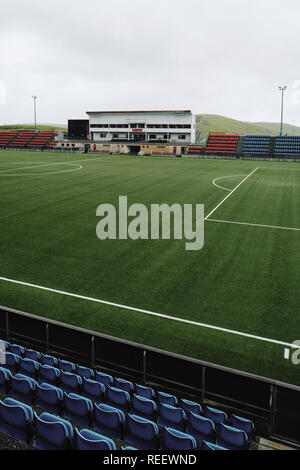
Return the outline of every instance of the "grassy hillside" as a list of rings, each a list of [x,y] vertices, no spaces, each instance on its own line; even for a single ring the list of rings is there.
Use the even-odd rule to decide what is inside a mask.
[[[13,125],[0,125],[0,131],[17,131],[26,130],[31,131],[35,130],[35,128],[34,124],[20,124],[16,125],[12,124]],[[41,131],[47,131],[51,130],[66,131],[66,128],[57,126],[54,124],[55,125],[48,124],[50,125],[37,125],[37,129]]]
[[[241,121],[214,114],[203,114],[201,115],[196,115],[197,131],[201,131],[203,133],[203,137],[206,138],[210,132],[220,132],[246,135],[244,134],[267,135],[278,135],[280,126],[278,123],[254,123]],[[290,135],[300,135],[300,127],[295,127],[288,124],[284,124],[284,133],[288,133]]]

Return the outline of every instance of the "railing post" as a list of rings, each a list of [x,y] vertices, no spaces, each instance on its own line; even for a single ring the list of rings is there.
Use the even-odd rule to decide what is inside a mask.
[[[270,436],[273,434],[275,426],[276,411],[277,391],[277,386],[275,385],[271,385],[270,388],[270,425],[269,434]]]
[[[46,354],[50,353],[49,352],[49,325],[50,324],[46,323],[45,328],[45,334],[46,350]]]
[[[94,368],[95,358],[95,338],[93,335],[91,338],[91,367]]]
[[[7,310],[6,312],[5,318],[6,322],[6,338],[8,342],[10,339],[9,323],[9,313]]]
[[[203,404],[205,400],[205,393],[206,389],[205,391],[206,383],[206,367],[204,366],[202,366],[202,384],[201,397]]]
[[[143,382],[146,383],[147,373],[147,352],[145,349],[143,352]]]

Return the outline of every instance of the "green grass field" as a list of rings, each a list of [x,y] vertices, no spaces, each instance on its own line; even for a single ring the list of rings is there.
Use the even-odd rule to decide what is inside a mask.
[[[0,277],[94,298],[271,339],[290,343],[300,338],[300,314],[300,231],[274,227],[300,228],[300,164],[229,160],[212,160],[123,156],[71,155],[2,151],[0,155],[0,211],[1,228]],[[2,280],[0,284],[0,304],[82,327],[219,364],[300,385],[299,367],[284,358],[284,346],[220,331],[102,304]],[[119,195],[127,195],[129,203],[205,204],[205,213],[209,214],[224,198],[228,197],[205,222],[205,247],[200,251],[184,251],[185,240],[114,240],[100,241],[96,236],[96,208],[102,203],[118,204]],[[228,190],[233,189],[258,167],[256,171],[231,194]]]

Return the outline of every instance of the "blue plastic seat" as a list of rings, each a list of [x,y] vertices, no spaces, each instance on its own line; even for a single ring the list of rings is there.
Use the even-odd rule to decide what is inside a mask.
[[[33,412],[30,406],[24,404],[14,399],[10,398],[7,398],[0,402],[0,429],[1,431],[10,435],[29,444],[32,440],[33,436],[33,427],[34,419]]]
[[[57,368],[58,364],[58,360],[57,358],[50,355],[41,354],[41,364],[46,365]]]
[[[61,414],[63,406],[63,391],[57,387],[53,385],[46,383],[42,383],[37,385],[37,389],[36,394],[37,395],[36,406],[55,414]]]
[[[23,356],[25,352],[25,348],[22,346],[15,344],[11,344],[10,347],[10,352],[19,356],[23,357]]]
[[[20,356],[10,352],[6,352],[5,357],[5,368],[9,369],[14,375],[17,371],[19,367]]]
[[[150,400],[154,400],[155,398],[155,393],[153,389],[149,387],[144,386],[137,384],[134,385],[135,394],[142,397],[146,398]]]
[[[133,383],[127,380],[120,378],[115,378],[114,385],[114,387],[125,391],[131,394],[134,388]]]
[[[175,407],[176,406],[178,405],[178,401],[177,397],[174,396],[163,392],[158,391],[157,394],[157,402],[160,404],[167,404]]]
[[[214,444],[210,442],[203,441],[201,444],[201,450],[205,450],[209,451],[214,450],[219,450],[223,451],[228,450],[228,449],[216,444]]]
[[[105,391],[105,386],[101,383],[90,379],[84,378],[83,377],[82,391],[82,395],[88,398],[94,402],[99,403],[103,402]]]
[[[20,358],[19,369],[19,371],[23,374],[28,376],[36,380],[38,378],[40,365],[38,362],[28,358]]]
[[[39,417],[35,412],[35,433],[36,437],[35,446],[37,449],[46,450],[66,450],[71,449],[72,444],[73,440],[73,428],[71,424],[67,421],[57,416],[46,413],[42,413]]]
[[[230,450],[248,450],[249,444],[247,434],[243,431],[221,423],[217,438],[217,444],[226,448]]]
[[[11,382],[12,389],[11,394],[15,397],[30,404],[33,404],[35,397],[35,392],[37,384],[35,380],[30,377],[24,375],[19,373],[12,377]]]
[[[24,357],[35,361],[40,362],[41,358],[41,353],[35,350],[30,349],[26,349],[25,352]]]
[[[107,385],[106,391],[105,402],[108,404],[121,410],[125,413],[127,413],[129,409],[130,397],[129,393],[123,390],[118,389],[114,387],[108,386]]]
[[[60,379],[61,381],[60,386],[65,392],[70,393],[75,393],[79,394],[81,392],[82,384],[82,378],[79,376],[75,374],[68,372],[62,371],[61,374]]]
[[[94,404],[94,428],[102,433],[106,434],[111,437],[119,439],[122,439],[123,435],[123,428],[125,421],[125,417],[124,413],[120,410],[106,404],[100,403],[102,404]]]
[[[60,378],[60,374],[61,376],[60,370],[56,368],[46,364],[44,365],[40,365],[39,371],[40,373],[39,381],[42,382],[40,383],[45,382],[51,384],[55,386],[58,385]]]
[[[253,422],[252,421],[245,418],[234,415],[232,415],[230,421],[230,425],[234,428],[239,429],[243,431],[247,434],[249,441],[250,441],[254,440],[255,436],[255,427]]]
[[[83,378],[89,379],[93,379],[94,377],[94,371],[91,369],[90,368],[78,365],[76,365],[76,374],[82,377]]]
[[[91,401],[87,398],[81,396],[74,393],[65,394],[64,399],[64,403],[63,416],[77,423],[82,425],[91,426],[92,419],[93,413],[93,405]]]
[[[159,426],[165,426],[174,429],[176,429],[183,432],[185,430],[185,426],[186,414],[181,408],[177,408],[173,406],[166,404],[161,404],[159,410],[159,418],[158,422]]]
[[[60,360],[59,358],[58,362],[58,366],[57,367],[62,371],[71,373],[75,373],[76,371],[76,367],[74,363],[64,360]]]
[[[161,449],[168,450],[193,450],[197,448],[197,443],[193,436],[171,428],[166,427],[162,429],[161,442]]]
[[[214,423],[209,419],[199,415],[197,415],[192,412],[188,416],[187,427],[186,431],[196,439],[202,441],[206,441],[214,443],[216,442],[216,432]]]
[[[116,446],[113,440],[107,437],[97,433],[88,429],[83,429],[79,430],[75,427],[75,450],[108,450],[112,451],[116,450]]]
[[[97,371],[95,373],[95,381],[97,381],[101,383],[105,386],[112,385],[113,383],[113,378],[111,375]]]
[[[141,396],[134,394],[131,400],[131,413],[135,415],[143,417],[152,421],[156,421],[157,417],[157,407],[156,403],[152,400],[150,400]]]
[[[7,394],[9,390],[11,382],[12,376],[12,375],[9,369],[7,369],[4,367],[0,367],[0,393]]]
[[[128,442],[137,446],[144,450],[157,450],[159,446],[159,433],[157,424],[149,420],[136,415],[128,414],[125,427],[125,432],[124,439]]]
[[[206,407],[205,411],[204,416],[214,422],[216,426],[217,431],[218,430],[221,424],[225,424],[227,421],[227,414],[224,412],[211,407]]]
[[[198,403],[185,399],[181,399],[180,402],[180,406],[187,414],[192,412],[195,414],[200,415],[202,412],[202,406]]]

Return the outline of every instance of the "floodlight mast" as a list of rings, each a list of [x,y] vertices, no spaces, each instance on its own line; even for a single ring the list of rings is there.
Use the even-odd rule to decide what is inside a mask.
[[[279,86],[279,90],[280,90],[282,95],[281,104],[281,121],[280,132],[280,136],[282,136],[283,132],[283,109],[284,97],[284,93],[287,89],[287,86]]]
[[[37,115],[36,106],[37,96],[32,96],[32,97],[34,101],[34,117],[35,129],[36,134],[37,132]]]

